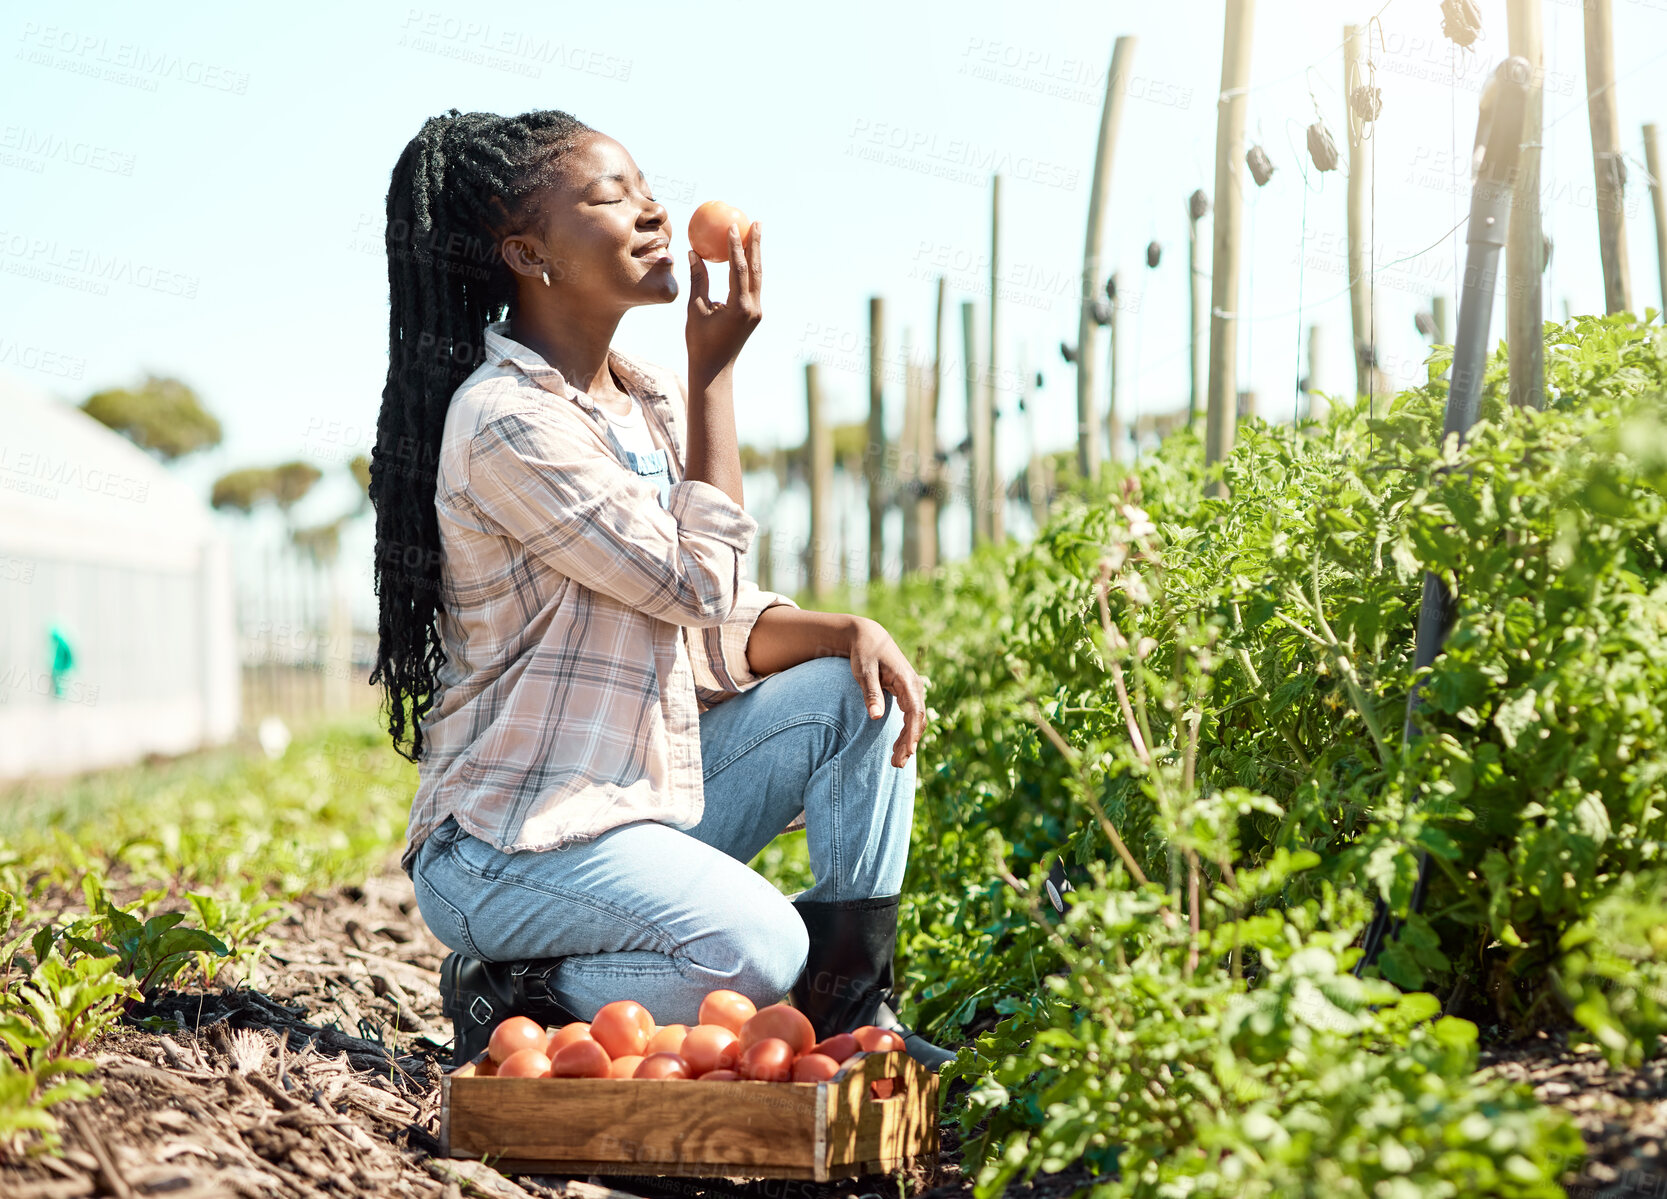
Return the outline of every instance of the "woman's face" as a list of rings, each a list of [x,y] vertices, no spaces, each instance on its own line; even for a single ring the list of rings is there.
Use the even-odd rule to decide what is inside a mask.
[[[603,309],[620,309],[675,300],[680,289],[672,268],[671,233],[666,211],[652,196],[646,179],[624,147],[603,134],[588,134],[561,158],[557,178],[539,198],[539,216],[529,231],[504,239],[505,258],[530,286],[544,287],[542,272],[548,270],[551,288],[571,299]]]

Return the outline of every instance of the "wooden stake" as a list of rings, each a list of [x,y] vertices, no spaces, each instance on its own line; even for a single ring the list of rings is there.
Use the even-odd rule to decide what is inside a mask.
[[[1119,328],[1120,320],[1119,274],[1113,271],[1108,291],[1110,302],[1109,345],[1107,370],[1109,378],[1108,387],[1109,393],[1107,423],[1108,431],[1108,463],[1120,464],[1122,457],[1123,426],[1118,404],[1118,370],[1120,362]]]
[[[1448,335],[1449,330],[1448,319],[1448,296],[1438,294],[1432,297],[1432,314],[1435,327],[1435,343],[1441,345],[1452,345]]]
[[[997,401],[998,315],[1002,306],[999,299],[999,265],[1001,174],[992,175],[990,266],[990,302],[985,385],[982,418],[986,426],[982,467],[985,480],[984,508],[987,512],[987,536],[992,541],[999,542],[1005,539],[1004,492],[996,458],[996,422],[999,409]]]
[[[1373,392],[1372,366],[1375,361],[1370,305],[1370,284],[1367,268],[1369,234],[1367,209],[1372,170],[1371,153],[1362,134],[1364,126],[1347,107],[1350,91],[1366,79],[1366,28],[1348,24],[1344,28],[1344,97],[1349,146],[1347,192],[1347,266],[1350,284],[1352,331],[1358,396]]]
[[[1656,124],[1650,123],[1642,126],[1647,170],[1651,177],[1650,183],[1656,236],[1662,318],[1667,321],[1667,186],[1663,180],[1664,167],[1660,151]]]
[[[867,445],[863,460],[867,485],[868,529],[868,582],[879,582],[884,576],[884,519],[889,489],[884,469],[885,443],[883,399],[883,376],[885,367],[884,306],[882,297],[875,296],[870,299],[869,324],[869,408],[867,430]]]
[[[1508,348],[1508,386],[1510,403],[1520,406],[1542,407],[1544,386],[1542,273],[1545,266],[1540,205],[1540,148],[1543,100],[1541,0],[1508,0],[1509,54],[1525,59],[1533,69],[1526,88],[1524,120],[1507,237],[1507,292],[1506,337]]]
[[[1030,452],[1026,475],[1028,498],[1034,528],[1039,530],[1047,523],[1049,508],[1048,498],[1051,491],[1051,481],[1047,476],[1046,460],[1041,452],[1037,427],[1037,415],[1035,402],[1030,390],[1031,376],[1022,346],[1018,358],[1018,384],[1020,403],[1025,415]]]
[[[982,386],[977,339],[977,317],[975,303],[964,300],[961,306],[966,377],[966,403],[968,436],[967,475],[966,491],[971,527],[971,544],[974,549],[987,541],[987,516],[981,511],[985,506],[985,491],[979,467],[985,453],[982,443],[988,429],[988,423],[982,419]]]
[[[831,490],[834,450],[831,431],[826,422],[822,407],[818,365],[810,361],[805,367],[808,430],[807,434],[810,504],[810,531],[806,552],[808,588],[813,598],[819,598],[826,593],[828,578],[826,563],[830,546]]]
[[[1252,43],[1254,0],[1227,0],[1218,115],[1212,269],[1212,302],[1206,446],[1206,465],[1218,462],[1231,452],[1235,436],[1237,310],[1239,285],[1239,244],[1242,226],[1242,184],[1244,165],[1244,129]]]
[[[1080,472],[1087,478],[1098,479],[1100,434],[1096,391],[1098,327],[1093,318],[1093,306],[1102,281],[1103,221],[1110,194],[1113,160],[1135,42],[1132,36],[1119,36],[1115,42],[1103,106],[1089,204],[1081,282],[1077,359],[1078,456]]]
[[[1190,309],[1189,317],[1190,349],[1190,388],[1186,423],[1192,427],[1203,402],[1208,373],[1207,350],[1207,319],[1205,289],[1205,277],[1199,266],[1199,226],[1203,213],[1193,216],[1193,208],[1189,199],[1189,237],[1188,250]]]
[[[919,374],[913,361],[911,331],[905,327],[901,344],[904,367],[904,415],[899,454],[895,458],[895,470],[903,515],[903,569],[910,573],[919,569],[920,532],[916,517],[920,500],[918,486],[920,471],[918,459],[921,414],[921,392]]]
[[[1623,205],[1625,196],[1620,184],[1624,169],[1621,156],[1618,105],[1614,76],[1611,0],[1584,0],[1586,83],[1595,172],[1601,260],[1604,274],[1606,313],[1626,312],[1631,306]]]
[[[1310,323],[1307,337],[1308,381],[1308,419],[1322,421],[1326,418],[1327,410],[1326,400],[1320,390],[1318,380],[1321,362],[1319,327],[1318,323]]]
[[[921,430],[921,457],[927,486],[919,512],[922,529],[922,569],[933,570],[938,564],[941,538],[939,525],[943,487],[943,472],[938,457],[938,439],[937,432],[942,378],[943,332],[946,304],[946,283],[941,275],[937,282],[931,375]]]

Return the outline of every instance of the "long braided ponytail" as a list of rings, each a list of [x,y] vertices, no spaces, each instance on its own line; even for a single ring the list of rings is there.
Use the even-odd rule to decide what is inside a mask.
[[[441,546],[435,501],[436,474],[444,422],[452,395],[484,358],[483,329],[510,312],[516,279],[501,257],[500,240],[536,218],[534,198],[551,179],[555,162],[589,127],[563,111],[536,111],[513,117],[453,110],[428,120],[405,148],[393,171],[386,203],[386,243],[390,299],[389,361],[370,469],[369,497],[376,512],[375,585],[379,603],[379,646],[370,682],[382,684],[388,727],[397,751],[414,762],[423,756],[422,719],[434,704],[438,672],[446,660],[439,631]]]

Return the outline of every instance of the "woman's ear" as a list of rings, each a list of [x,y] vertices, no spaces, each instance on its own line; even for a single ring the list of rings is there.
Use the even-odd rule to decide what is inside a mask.
[[[505,237],[501,244],[501,252],[507,266],[518,275],[537,280],[553,270],[543,242],[534,235],[518,233]]]

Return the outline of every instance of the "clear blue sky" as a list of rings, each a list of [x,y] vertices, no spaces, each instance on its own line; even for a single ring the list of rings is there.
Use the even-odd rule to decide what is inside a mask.
[[[1075,292],[1104,74],[1117,34],[1139,37],[1111,199],[1109,249],[1130,300],[1121,388],[1130,409],[1165,410],[1185,402],[1185,195],[1212,187],[1221,6],[1207,3],[851,3],[834,8],[734,2],[636,5],[456,4],[127,5],[6,0],[0,26],[9,48],[0,90],[0,365],[70,399],[154,371],[184,377],[226,423],[225,446],[181,469],[204,484],[223,469],[295,455],[338,461],[370,447],[385,365],[386,293],[380,218],[391,164],[425,117],[445,109],[564,108],[622,141],[654,180],[678,227],[700,200],[726,198],[770,223],[766,319],[742,358],[737,407],[744,439],[791,445],[803,436],[802,361],[820,358],[836,416],[856,418],[867,404],[862,345],[869,295],[885,295],[892,337],[928,338],[935,276],[949,276],[952,355],[959,357],[959,300],[987,301],[989,170],[1004,172],[1002,258],[1012,266],[999,356],[1043,370],[1042,440],[1067,445],[1074,426],[1073,376],[1056,347],[1075,336]],[[1319,322],[1325,346],[1318,382],[1329,391],[1350,386],[1342,173],[1304,180],[1295,152],[1316,107],[1343,141],[1341,26],[1381,5],[1264,0],[1257,8],[1249,127],[1279,168],[1269,186],[1248,196],[1240,372],[1269,416],[1289,412],[1303,324]],[[1484,38],[1466,53],[1442,38],[1435,0],[1390,0],[1373,46],[1384,111],[1376,129],[1375,246],[1381,264],[1376,287],[1383,359],[1399,380],[1413,379],[1425,349],[1411,319],[1435,290],[1452,293],[1468,186],[1450,161],[1469,152],[1481,80],[1505,52],[1504,2],[1484,0]],[[1547,0],[1546,224],[1557,243],[1546,294],[1552,315],[1602,307],[1578,1]],[[1634,307],[1660,306],[1639,125],[1667,119],[1667,3],[1614,0],[1620,117],[1629,154],[1628,224]],[[631,314],[620,332],[625,349],[681,365],[683,301]],[[1017,419],[1000,452],[1016,468],[1028,449]],[[961,402],[946,392],[943,437],[961,437]],[[1146,270],[1143,249],[1154,238],[1165,246],[1160,268]]]

